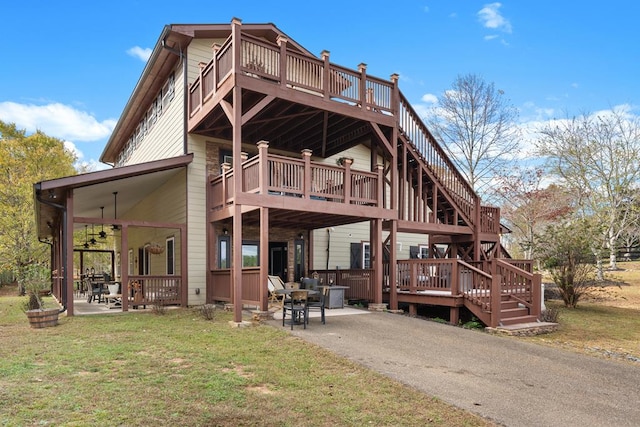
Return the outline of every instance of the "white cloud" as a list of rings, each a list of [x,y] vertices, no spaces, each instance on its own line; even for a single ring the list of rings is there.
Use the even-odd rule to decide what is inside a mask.
[[[429,104],[434,104],[438,103],[438,99],[437,96],[429,93],[427,93],[422,96],[421,100]]]
[[[484,40],[488,40],[487,41],[495,39],[499,37],[498,35],[486,35],[488,36],[484,36]]]
[[[143,61],[143,62],[147,62],[151,55],[152,51],[152,49],[148,48],[142,48],[138,46],[135,46],[127,50],[127,54],[131,56],[139,59]]]
[[[478,12],[479,19],[483,26],[487,28],[500,30],[507,33],[511,33],[512,31],[511,23],[505,18],[501,14],[499,10],[502,4],[498,2],[494,2],[496,3],[485,4],[483,8]]]
[[[11,123],[15,123],[16,127],[23,129],[30,133],[39,130],[53,137],[75,141],[95,141],[106,138],[110,135],[116,124],[116,120],[110,119],[99,122],[95,117],[88,113],[60,103],[52,103],[44,105],[22,104],[11,102],[0,102],[0,120]]]
[[[576,88],[576,90],[579,86],[579,84],[574,82],[574,83],[571,84],[572,89],[573,88]]]

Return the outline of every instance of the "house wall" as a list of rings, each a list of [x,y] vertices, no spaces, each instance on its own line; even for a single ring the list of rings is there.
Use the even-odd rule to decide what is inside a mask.
[[[184,132],[185,128],[184,103],[184,75],[181,62],[176,68],[174,74],[174,95],[170,102],[163,108],[162,113],[152,127],[149,127],[143,138],[139,141],[129,157],[123,165],[137,164],[150,161],[174,157],[184,154]]]
[[[370,242],[369,229],[371,224],[367,221],[359,223],[329,228],[324,228],[313,231],[314,247],[311,269],[327,269],[327,245],[329,242],[329,256],[328,269],[334,269],[338,267],[342,269],[350,269],[350,243]],[[370,170],[370,149],[364,145],[359,145],[350,149],[330,157],[321,162],[335,165],[337,160],[341,157],[349,157],[354,159],[352,169]],[[428,236],[409,233],[398,233],[396,253],[397,259],[409,259],[410,246],[428,245]],[[387,238],[388,233],[383,231],[383,240]],[[387,207],[389,203],[389,192],[387,192]],[[382,163],[381,157],[378,163]]]
[[[190,134],[187,139],[188,152],[195,154],[192,162],[187,169],[187,222],[188,226],[187,237],[188,246],[187,250],[188,258],[188,279],[189,283],[188,298],[189,305],[205,304],[205,297],[207,265],[207,237],[206,216],[207,210],[206,203],[207,175],[206,138]],[[196,295],[196,289],[201,291]]]
[[[132,219],[143,218],[151,222],[165,222],[184,223],[186,219],[186,204],[187,196],[185,192],[187,171],[181,170],[174,175],[165,183],[147,196],[130,210],[122,215],[122,219]],[[175,259],[175,275],[181,274],[182,268],[179,255],[181,251],[180,231],[176,229],[158,229],[143,227],[130,227],[128,237],[129,249],[133,250],[134,262],[133,274],[138,274],[138,249],[143,247],[150,242],[156,242],[165,247],[167,237],[174,237]],[[150,275],[167,275],[166,252],[158,255],[150,254]],[[127,269],[128,266],[121,266]]]

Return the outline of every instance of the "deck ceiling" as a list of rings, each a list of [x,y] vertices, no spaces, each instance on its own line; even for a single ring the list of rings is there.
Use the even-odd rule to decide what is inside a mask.
[[[262,140],[269,142],[270,148],[297,153],[304,149],[311,149],[314,156],[327,157],[334,155],[358,144],[368,145],[371,139],[376,137],[367,121],[279,98],[274,98],[269,104],[261,109],[242,129],[242,138],[244,143],[256,143]],[[222,108],[217,105],[193,133],[201,135],[231,140],[233,128]],[[242,105],[244,114],[267,97],[263,94],[243,89]],[[225,101],[231,103],[230,95]],[[359,108],[353,107],[355,113]]]
[[[269,211],[269,227],[311,230],[321,228],[350,224],[371,220],[369,217],[358,217],[332,214],[327,212],[305,212],[271,208]],[[243,214],[243,224],[251,226],[258,226],[260,219],[259,210],[255,210],[250,212]]]

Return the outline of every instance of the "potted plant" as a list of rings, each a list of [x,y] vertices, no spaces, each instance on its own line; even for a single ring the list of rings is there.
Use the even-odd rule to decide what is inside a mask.
[[[41,328],[58,325],[59,310],[56,308],[45,308],[44,302],[41,296],[49,290],[51,281],[49,270],[40,265],[32,264],[21,269],[18,279],[20,285],[27,295],[27,301],[25,301],[24,310],[32,328]]]

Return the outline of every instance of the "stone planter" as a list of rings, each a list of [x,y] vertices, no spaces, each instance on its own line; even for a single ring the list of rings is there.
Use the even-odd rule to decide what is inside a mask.
[[[31,328],[42,328],[56,326],[58,323],[59,313],[59,309],[55,308],[51,308],[49,309],[41,309],[29,310],[25,312],[29,320]]]

